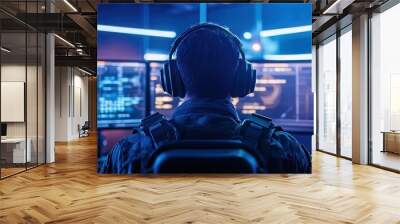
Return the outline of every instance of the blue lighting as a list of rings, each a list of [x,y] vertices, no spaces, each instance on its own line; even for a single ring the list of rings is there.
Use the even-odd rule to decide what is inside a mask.
[[[312,54],[277,54],[275,55],[271,54],[267,55],[269,54],[263,56],[265,60],[278,61],[297,61],[308,60],[312,60]]]
[[[206,3],[200,3],[200,12],[199,17],[200,23],[204,23],[207,22],[207,7]]]
[[[160,37],[170,38],[174,38],[176,37],[176,33],[172,31],[167,31],[151,29],[135,28],[116,26],[102,25],[98,25],[97,28],[98,31],[108,32],[119,33],[135,35],[151,36]]]
[[[149,61],[166,61],[168,60],[168,56],[167,54],[155,53],[145,53],[144,56],[144,60]]]
[[[144,60],[144,53],[168,53],[172,43],[177,36],[193,25],[204,22],[216,23],[228,28],[242,40],[244,53],[251,60],[265,60],[263,55],[287,55],[311,53],[312,26],[311,25],[311,6],[307,4],[261,4],[257,7],[253,4],[227,4],[221,5],[213,3],[195,3],[193,4],[148,4],[144,5],[136,4],[125,4],[99,5],[98,30],[98,45],[104,46],[99,50],[98,55],[99,59],[132,60]]]
[[[244,32],[243,35],[244,38],[248,40],[252,38],[252,34],[249,32]]]
[[[260,31],[260,36],[263,37],[268,37],[285,35],[299,33],[307,32],[311,32],[312,30],[312,26],[310,25],[305,25],[307,26],[302,26],[283,28],[267,30]]]
[[[261,49],[261,44],[257,42],[255,43],[253,43],[252,46],[252,50],[255,52],[259,52]]]

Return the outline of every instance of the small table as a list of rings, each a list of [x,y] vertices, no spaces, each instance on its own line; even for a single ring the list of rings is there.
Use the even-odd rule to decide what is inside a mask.
[[[31,140],[29,137],[28,139],[22,138],[7,138],[5,139],[1,139],[2,149],[2,157],[6,159],[6,162],[17,164],[22,163],[31,162]],[[27,145],[26,150],[25,152],[25,145]],[[4,153],[6,155],[3,157]],[[25,143],[27,142],[28,144]]]
[[[390,152],[398,154],[400,154],[400,131],[384,131],[380,133],[383,133],[383,148],[382,152]]]

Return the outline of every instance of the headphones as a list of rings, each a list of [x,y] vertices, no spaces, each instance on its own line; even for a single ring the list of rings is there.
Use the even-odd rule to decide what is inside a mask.
[[[169,94],[174,97],[179,97],[184,99],[186,92],[177,64],[176,59],[171,59],[182,41],[187,37],[193,32],[200,29],[205,28],[211,29],[220,30],[228,34],[236,44],[239,50],[241,56],[238,63],[234,76],[234,81],[230,93],[230,97],[243,97],[253,92],[255,87],[256,81],[256,70],[253,69],[251,63],[246,60],[245,55],[242,48],[242,45],[238,37],[226,28],[216,24],[210,23],[204,23],[197,25],[193,26],[181,34],[174,42],[171,49],[169,54],[169,58],[168,62],[164,64],[163,69],[161,69],[161,83],[163,90]]]

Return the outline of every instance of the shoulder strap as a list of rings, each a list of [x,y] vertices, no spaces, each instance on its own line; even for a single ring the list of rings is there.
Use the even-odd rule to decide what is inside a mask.
[[[254,149],[255,150],[257,150],[259,142],[263,135],[264,131],[272,126],[272,119],[262,115],[256,114],[252,114],[249,119],[246,119],[241,123],[240,128],[240,135],[242,138],[244,143],[248,145]]]
[[[132,134],[135,134],[139,132],[141,127],[141,122],[135,122],[132,126]]]
[[[179,139],[179,136],[177,131],[175,127],[169,122],[165,116],[157,112],[157,113],[151,115],[145,118],[141,121],[141,128],[142,126],[144,132],[151,138],[153,144],[156,149],[169,142],[175,141]]]

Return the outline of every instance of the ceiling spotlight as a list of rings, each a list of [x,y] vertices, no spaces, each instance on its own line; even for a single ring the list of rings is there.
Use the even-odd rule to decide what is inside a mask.
[[[256,42],[257,43],[253,43],[252,46],[251,45],[253,51],[258,52],[261,50],[261,46],[260,43]]]
[[[74,12],[78,12],[78,11],[68,0],[64,0],[64,3],[70,7],[68,8],[71,8]]]
[[[73,48],[75,48],[75,45],[68,41],[62,37],[56,34],[54,34],[54,36],[69,46]]]
[[[333,15],[343,14],[343,10],[353,3],[355,1],[353,0],[337,0],[335,1],[331,1],[329,2],[334,2],[328,8],[321,13],[324,15],[334,14]],[[378,4],[376,3],[380,1],[378,0],[374,1],[369,1],[372,2],[370,5],[373,4]]]
[[[79,67],[78,66],[78,70],[82,71],[81,72],[90,76],[94,75],[93,74]]]
[[[8,53],[9,53],[12,51],[6,48],[2,47],[1,48],[0,47],[1,51]]]
[[[252,38],[252,34],[249,32],[244,32],[243,35],[244,38],[247,39],[247,40]]]

